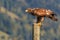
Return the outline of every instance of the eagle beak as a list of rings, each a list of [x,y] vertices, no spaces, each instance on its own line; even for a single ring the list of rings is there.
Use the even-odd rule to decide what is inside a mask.
[[[25,12],[28,12],[28,10],[25,10]]]

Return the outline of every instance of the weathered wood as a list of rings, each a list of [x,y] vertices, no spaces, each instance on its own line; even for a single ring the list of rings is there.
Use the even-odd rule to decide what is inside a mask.
[[[39,23],[34,23],[33,26],[33,39],[31,40],[40,40],[40,34],[41,22]]]

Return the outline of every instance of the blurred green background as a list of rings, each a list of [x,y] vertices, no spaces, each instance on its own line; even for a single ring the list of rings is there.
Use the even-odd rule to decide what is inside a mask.
[[[13,38],[16,37],[17,39],[18,40],[32,40],[32,26],[34,22],[35,19],[36,21],[36,18],[35,17],[31,15],[26,13],[25,10],[25,9],[30,8],[44,8],[52,10],[57,14],[58,21],[56,22],[53,21],[47,18],[45,18],[45,20],[42,25],[41,30],[41,40],[60,40],[60,0],[0,0],[0,31],[2,31],[8,34],[9,35],[11,35],[9,36]]]

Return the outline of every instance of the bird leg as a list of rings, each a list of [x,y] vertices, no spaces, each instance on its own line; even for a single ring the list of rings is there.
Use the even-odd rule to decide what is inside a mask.
[[[44,17],[37,17],[37,23],[42,22],[44,21]]]

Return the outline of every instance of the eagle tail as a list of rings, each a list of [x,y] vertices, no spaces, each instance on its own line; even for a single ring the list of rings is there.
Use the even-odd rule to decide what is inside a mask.
[[[58,21],[58,19],[54,17],[52,17],[52,20],[57,21]]]
[[[58,20],[55,16],[55,14],[53,14],[48,17],[54,21],[58,21]]]

